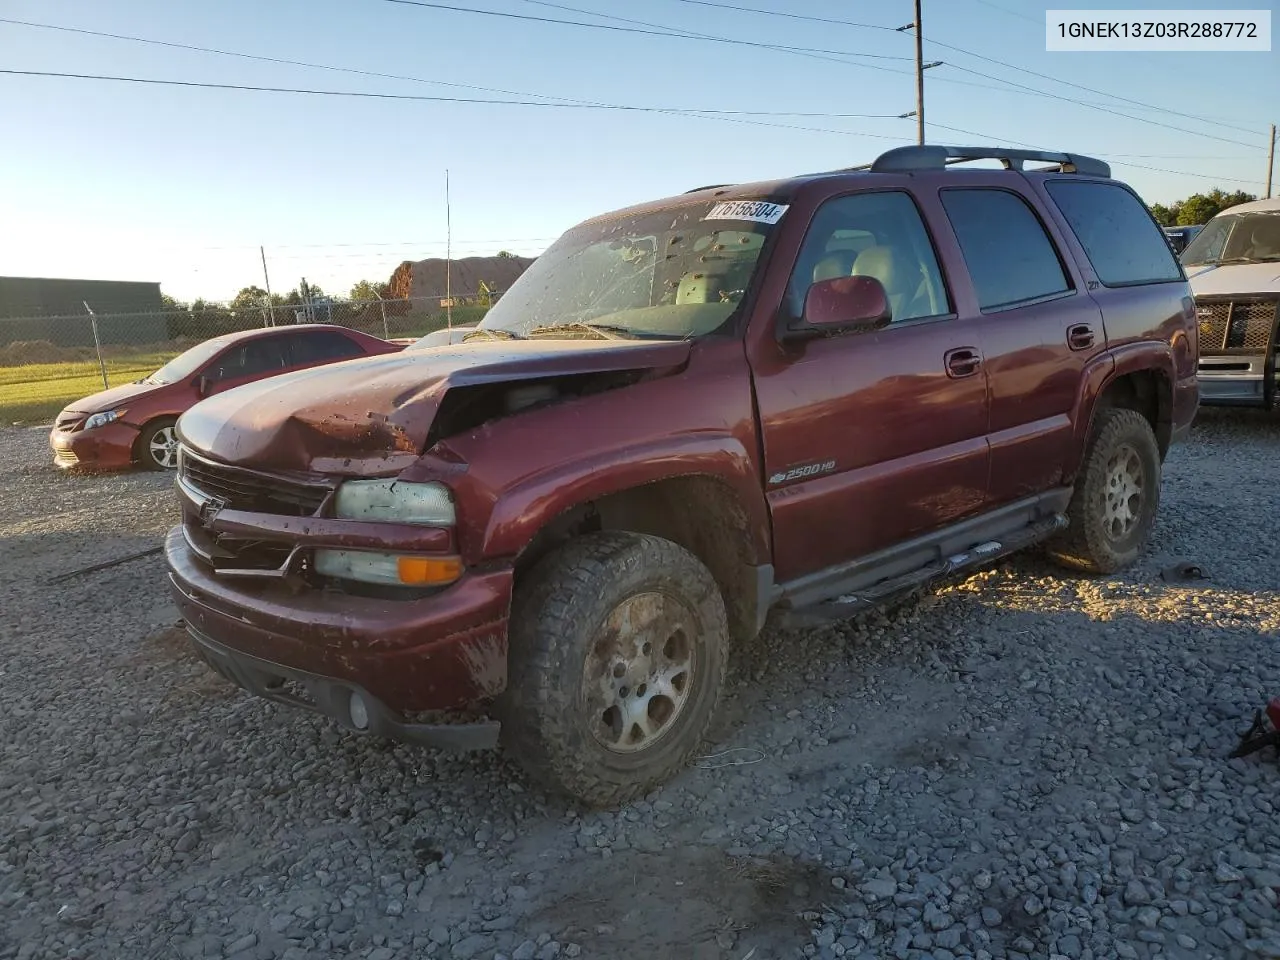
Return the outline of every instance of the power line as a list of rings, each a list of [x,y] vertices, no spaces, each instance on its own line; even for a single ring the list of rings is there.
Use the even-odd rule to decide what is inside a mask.
[[[267,56],[154,39],[28,21],[0,18],[0,23],[31,27],[213,54],[250,60],[354,74],[358,75],[496,93],[517,97],[532,97],[543,100],[553,100],[567,104],[609,108],[613,106],[602,102],[535,93],[524,92],[403,75],[384,73],[354,68]],[[891,140],[901,139],[894,136],[748,119],[742,116],[695,113],[688,114],[664,109],[656,112],[679,116],[697,116],[717,121],[805,132],[823,133]]]
[[[1115,161],[1110,165],[1178,175],[1199,177],[1204,179],[1256,185],[1259,181],[1224,176],[1193,171],[1175,170],[1119,161]],[[1052,149],[1042,145],[1029,143],[1008,138],[998,137],[966,129],[931,122],[930,126],[979,138],[979,139],[1005,143],[1037,150],[1047,150]],[[1106,151],[1100,151],[1099,156],[1108,157]]]
[[[883,25],[859,23],[838,19],[780,11],[768,10],[725,3],[715,2],[711,0],[677,0],[679,2],[712,8],[729,10],[813,22],[835,25],[840,25],[886,31],[892,33],[897,32],[897,28]]]
[[[809,54],[819,54],[842,57],[863,57],[871,59],[908,61],[910,58],[885,55],[776,44],[687,32],[665,27],[649,29],[653,25],[637,26],[622,26],[546,17],[503,11],[496,11],[432,2],[428,0],[381,0],[400,5],[517,20],[661,37],[703,40],[760,49],[770,49]],[[586,11],[575,11],[603,17],[611,15],[596,14]]]
[[[478,104],[588,110],[592,109],[687,115],[760,116],[785,116],[818,117],[833,119],[898,119],[898,115],[890,114],[877,115],[824,113],[795,113],[787,111],[753,111],[706,108],[676,108],[633,105],[552,102],[542,101],[447,97],[426,95],[235,84],[48,71],[0,69],[0,74],[79,79],[243,91],[284,93],[325,96],[471,104]],[[858,135],[864,134],[843,131],[830,131]]]
[[[1246,133],[1255,132],[1246,127],[1163,107],[1089,87],[993,58],[956,46],[939,41],[926,39],[927,43],[967,55],[997,65],[1058,84],[1109,98],[1150,110]],[[1002,78],[991,78],[999,82],[1010,83]],[[964,69],[953,64],[949,64],[957,69]],[[1089,106],[1098,107],[1094,104],[1083,104]]]
[[[1041,90],[953,64],[947,64],[953,69],[969,74],[1002,83],[1042,97],[1087,107],[1122,118],[1204,138],[1240,146],[1251,147],[1255,145],[1177,126],[1146,118],[1124,113],[1100,105],[1083,103],[1068,97]]]
[[[1255,132],[1246,127],[1167,108],[1089,87],[978,53],[968,49],[929,38],[925,38],[926,43],[963,54],[1038,78],[1155,111],[1247,133]],[[741,12],[862,29],[875,29],[897,32],[896,28],[885,27],[840,19],[761,9],[705,0],[676,0],[683,3]],[[998,78],[990,78],[1000,82],[1008,82]]]
[[[458,98],[356,91],[341,91],[202,82],[70,73],[64,72],[0,69],[0,74],[92,80],[206,89],[212,89],[397,100],[541,107],[549,108],[609,109],[641,112],[672,113],[685,116],[698,116],[703,114],[732,113],[732,111],[711,111],[616,105],[571,104],[534,101],[492,100],[476,98]],[[855,136],[894,140],[902,140],[899,136],[812,128],[797,128]],[[1156,171],[1208,177],[1212,175],[1169,170],[1132,164],[1117,164]],[[981,137],[985,135],[940,124],[932,124],[940,129],[946,129]],[[1252,184],[1258,181],[1220,176],[1220,180]],[[816,114],[820,116],[850,117],[856,115],[840,115]]]
[[[5,18],[0,18],[0,23],[117,40],[264,62],[337,72],[376,78],[405,81],[514,96],[526,96],[577,103],[591,102],[546,95],[411,76],[394,74],[262,55],[135,36],[118,34],[73,27]]]
[[[1007,15],[1017,17],[1039,25],[1043,25],[1042,21],[1021,12],[1004,7],[989,0],[975,0],[983,5],[999,11]]]
[[[625,21],[645,26],[622,26],[575,21],[459,6],[420,0],[381,0],[386,2],[409,6],[529,21],[670,37],[674,36],[743,45],[760,48],[808,54],[833,54],[839,57],[865,55],[825,49],[762,43],[684,32],[673,32],[674,28],[642,21]],[[951,64],[947,64],[955,69],[1039,96],[1088,107],[1138,122],[1151,124],[1191,135],[1248,147],[1253,145],[1118,112],[1100,105],[1086,103]],[[842,60],[845,64],[891,73],[914,76],[913,72]],[[546,0],[529,0],[535,3],[617,20],[625,19],[550,3]],[[939,76],[938,81],[981,87],[985,85]],[[885,57],[882,59],[911,59]],[[1102,92],[1102,96],[1113,96]]]

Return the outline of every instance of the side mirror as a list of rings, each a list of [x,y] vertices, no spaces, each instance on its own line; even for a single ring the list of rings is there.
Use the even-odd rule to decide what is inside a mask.
[[[881,329],[891,321],[891,311],[886,290],[878,279],[868,276],[845,276],[816,281],[807,289],[801,321],[787,330],[789,338],[831,335],[851,329]]]

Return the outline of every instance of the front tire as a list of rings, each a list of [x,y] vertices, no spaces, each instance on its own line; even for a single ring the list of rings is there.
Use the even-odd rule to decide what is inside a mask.
[[[142,430],[136,442],[135,455],[138,462],[146,469],[160,471],[177,469],[177,441],[175,425],[176,418],[161,418],[150,422]]]
[[[675,543],[652,536],[607,531],[574,539],[539,563],[517,589],[511,615],[511,682],[496,706],[505,745],[540,784],[594,807],[617,805],[664,782],[685,767],[711,724],[726,676],[728,632],[724,602],[712,576],[697,558]]]
[[[1100,411],[1093,428],[1068,511],[1069,528],[1047,546],[1050,556],[1066,567],[1094,574],[1111,574],[1129,566],[1139,558],[1150,536],[1159,503],[1161,480],[1161,460],[1157,441],[1148,420],[1135,410],[1111,408]]]

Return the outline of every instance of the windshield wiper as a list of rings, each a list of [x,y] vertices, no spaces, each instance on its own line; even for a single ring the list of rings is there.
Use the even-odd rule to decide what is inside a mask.
[[[587,322],[571,322],[573,323],[552,324],[534,328],[529,332],[531,336],[539,333],[584,332],[598,334],[601,339],[633,339],[637,337],[636,333],[625,327],[606,324],[598,324]]]
[[[524,336],[503,328],[478,328],[464,334],[462,341],[467,343],[471,338],[483,335],[496,339],[528,339]]]

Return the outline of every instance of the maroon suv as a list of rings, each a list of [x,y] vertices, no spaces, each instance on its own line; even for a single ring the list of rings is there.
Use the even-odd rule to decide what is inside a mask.
[[[709,727],[731,654],[772,616],[791,624],[847,616],[1041,541],[1062,563],[1084,572],[1115,572],[1140,556],[1156,515],[1164,456],[1197,410],[1195,315],[1185,275],[1144,204],[1097,159],[1067,154],[926,146],[890,150],[867,167],[697,191],[607,214],[570,229],[516,281],[462,345],[444,345],[287,375],[200,402],[179,420],[182,523],[166,539],[171,585],[197,649],[216,671],[258,695],[325,713],[351,731],[471,749],[505,742],[541,782],[593,804],[610,804],[656,785],[682,768]],[[960,162],[999,158],[1004,170]]]

